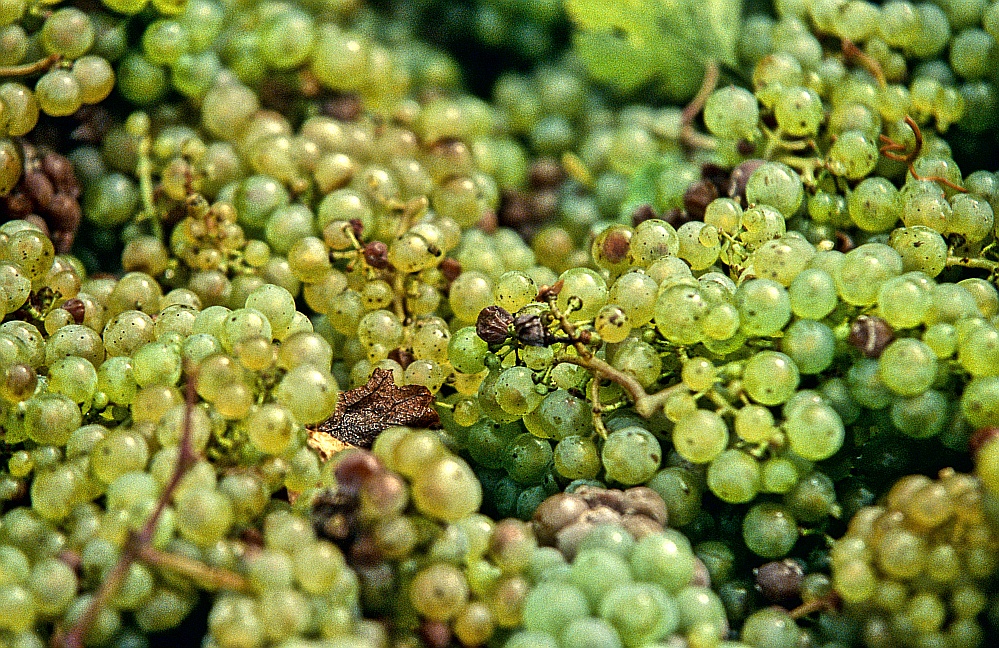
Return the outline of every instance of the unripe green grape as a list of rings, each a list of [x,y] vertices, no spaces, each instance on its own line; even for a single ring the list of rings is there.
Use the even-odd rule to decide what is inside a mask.
[[[870,232],[882,232],[890,230],[902,216],[902,204],[898,191],[892,183],[883,177],[870,177],[863,180],[851,193],[848,199],[848,204],[850,216],[853,221],[860,229]]]
[[[937,359],[932,350],[923,342],[914,338],[902,338],[894,341],[885,348],[878,361],[881,379],[890,390],[902,396],[915,396],[924,392],[931,386],[936,376],[937,368]]]
[[[785,421],[784,427],[791,450],[800,456],[812,461],[818,461],[829,458],[841,448],[845,435],[843,423],[836,411],[827,405],[813,403],[803,407]]]
[[[760,488],[760,470],[757,460],[741,450],[732,449],[723,452],[709,464],[707,474],[707,484],[710,490],[722,501],[734,504],[746,503],[754,499]]]
[[[985,240],[994,229],[995,222],[993,208],[987,200],[977,198],[969,194],[957,194],[951,198],[952,213],[948,223],[948,232],[963,236],[966,241],[973,244]]]
[[[46,19],[41,31],[41,43],[48,54],[57,54],[68,59],[77,59],[88,51],[94,42],[94,29],[90,19],[84,12],[72,7],[66,7],[56,11]]]
[[[616,304],[627,316],[632,327],[639,327],[650,322],[655,312],[655,303],[658,292],[658,288],[655,281],[644,272],[635,271],[625,273],[616,279],[611,286],[608,295],[608,304]]]
[[[793,648],[799,644],[800,630],[792,617],[782,610],[774,608],[767,608],[755,612],[747,618],[743,625],[740,635],[740,640],[749,646],[777,648]]]
[[[40,444],[60,446],[65,444],[73,430],[80,426],[82,418],[79,406],[69,398],[61,394],[43,393],[34,396],[27,401],[24,417],[25,430],[29,438]]]
[[[712,461],[725,449],[729,437],[727,425],[717,413],[708,410],[697,409],[676,422],[673,432],[673,443],[678,454],[692,463],[708,463]]]
[[[679,250],[679,241],[675,228],[665,221],[658,219],[649,219],[641,223],[635,228],[630,240],[628,252],[633,266],[645,268],[657,260],[664,257],[677,254]]]
[[[607,302],[607,286],[603,278],[597,273],[587,268],[573,268],[563,273],[558,279],[563,282],[562,289],[558,295],[556,303],[559,309],[573,321],[592,319]],[[570,298],[575,309],[569,310]]]
[[[931,228],[920,225],[915,225],[910,227],[904,227],[893,230],[889,239],[889,243],[902,259],[904,271],[919,271],[930,277],[935,277],[945,268],[948,255],[948,249],[947,244],[939,233]]]
[[[798,530],[795,519],[785,507],[775,503],[765,502],[753,506],[746,515],[743,521],[743,538],[748,548],[759,556],[772,559],[784,556],[792,549],[798,538]]]
[[[274,392],[276,401],[287,409],[298,423],[305,425],[318,423],[330,417],[335,409],[338,395],[338,388],[333,378],[309,365],[299,365],[288,372],[277,385]]]
[[[754,139],[758,129],[759,111],[756,97],[746,90],[735,86],[729,86],[714,91],[708,98],[704,108],[704,118],[706,127],[716,136],[727,139]]]
[[[994,56],[997,45],[994,37],[981,29],[975,27],[963,30],[954,37],[950,44],[949,57],[950,64],[955,73],[967,80],[979,79],[987,74],[991,65],[990,60]]]
[[[533,373],[525,367],[512,367],[502,371],[495,385],[495,399],[502,409],[511,414],[524,415],[537,408],[544,396],[538,392],[533,379]]]
[[[277,69],[288,69],[296,67],[305,62],[311,53],[315,37],[315,26],[312,17],[300,10],[288,10],[273,16],[260,27],[261,56],[270,67]]]
[[[858,131],[847,131],[840,135],[827,154],[827,163],[831,172],[835,174],[853,180],[858,180],[865,177],[874,169],[879,156],[877,147],[869,140],[867,136]]]
[[[704,270],[717,261],[720,250],[719,239],[716,228],[699,221],[691,221],[681,226],[677,232],[680,243],[680,248],[678,252],[678,256],[688,262],[692,270]]]
[[[794,393],[799,383],[799,371],[793,360],[785,354],[772,351],[762,351],[755,354],[746,362],[743,373],[743,387],[747,394],[755,401],[763,405],[773,406],[787,401]]]
[[[806,239],[787,234],[779,239],[768,241],[764,243],[755,250],[750,257],[750,261],[758,277],[771,279],[788,288],[796,276],[806,268],[817,251]]]

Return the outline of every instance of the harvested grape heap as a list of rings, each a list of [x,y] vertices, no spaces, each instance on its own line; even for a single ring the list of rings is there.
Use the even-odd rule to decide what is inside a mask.
[[[449,646],[527,648],[971,648],[994,645],[999,627],[999,181],[999,2],[983,0],[638,1],[360,0],[0,0],[0,647],[408,648]]]

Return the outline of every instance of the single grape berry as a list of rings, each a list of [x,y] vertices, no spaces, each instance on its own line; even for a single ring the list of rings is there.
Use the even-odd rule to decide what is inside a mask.
[[[847,339],[849,344],[859,350],[865,357],[877,359],[894,338],[894,329],[883,319],[876,316],[862,315],[856,319],[852,325]]]
[[[498,344],[504,342],[510,335],[510,327],[514,322],[514,317],[506,310],[500,306],[492,305],[481,310],[476,320],[476,334],[483,340],[489,344]]]

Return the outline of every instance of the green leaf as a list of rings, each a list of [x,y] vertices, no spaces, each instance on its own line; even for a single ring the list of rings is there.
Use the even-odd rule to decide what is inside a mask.
[[[624,90],[632,90],[648,80],[661,79],[696,68],[702,72],[707,61],[714,61],[732,66],[737,66],[736,46],[741,20],[742,0],[565,0],[566,11],[578,30],[573,40],[578,54],[596,79],[609,82]],[[686,90],[699,84],[692,81],[688,83],[666,83],[665,87]]]

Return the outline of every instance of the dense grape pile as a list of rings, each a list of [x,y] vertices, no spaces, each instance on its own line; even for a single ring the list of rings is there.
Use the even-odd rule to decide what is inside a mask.
[[[0,647],[204,645],[209,648],[316,647],[705,648],[975,648],[999,637],[999,181],[993,152],[999,140],[999,1],[813,0],[621,3],[614,1],[258,0],[0,0]]]

